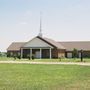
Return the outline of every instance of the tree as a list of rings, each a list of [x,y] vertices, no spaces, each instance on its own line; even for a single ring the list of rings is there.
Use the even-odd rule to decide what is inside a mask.
[[[0,56],[1,58],[2,54],[0,51]]]
[[[20,59],[21,59],[21,55],[19,51],[17,54],[17,58]]]
[[[73,50],[73,58],[77,58],[78,56],[78,51],[75,47]]]
[[[17,56],[18,55],[14,54],[13,55],[14,60],[16,60]]]

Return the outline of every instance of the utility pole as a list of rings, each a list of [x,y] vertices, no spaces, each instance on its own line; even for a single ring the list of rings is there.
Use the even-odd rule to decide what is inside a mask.
[[[83,60],[83,50],[81,50],[81,63]]]

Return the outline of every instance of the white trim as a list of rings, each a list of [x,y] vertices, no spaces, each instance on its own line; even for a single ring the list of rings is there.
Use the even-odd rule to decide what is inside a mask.
[[[39,48],[44,49],[50,49],[50,47],[46,48],[42,47],[38,48],[39,47],[33,48],[34,47],[26,48],[25,47],[22,49],[31,49],[29,48],[36,49],[41,49]]]

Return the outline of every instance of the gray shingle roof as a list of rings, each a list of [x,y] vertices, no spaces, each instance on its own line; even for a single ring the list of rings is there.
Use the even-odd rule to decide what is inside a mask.
[[[39,37],[38,36],[35,38],[39,38],[49,44],[53,46],[54,47],[58,48],[59,49],[67,49],[65,50],[70,51],[74,49],[75,48],[79,50],[83,49],[84,50],[90,50],[90,41],[79,41],[65,42],[57,42],[51,39],[47,38]],[[26,42],[15,42],[11,44],[7,49],[8,51],[12,51],[12,50],[16,51],[20,50],[21,46],[22,48],[23,46]]]
[[[70,42],[58,42],[66,48],[66,50],[70,51],[74,49],[75,48],[79,50],[82,50],[80,49],[85,50],[90,50],[90,41],[74,41]]]
[[[59,43],[51,39],[47,38],[41,38],[44,40],[54,46],[59,49],[64,49],[66,48]]]
[[[62,45],[57,42],[53,40],[52,39],[39,37],[37,36],[36,38],[42,39],[42,40],[51,45],[54,47],[58,48],[59,49],[65,49]],[[20,50],[21,46],[22,48],[24,44],[25,45],[26,42],[13,42],[7,49],[8,51],[12,51],[12,50],[16,51]]]
[[[16,51],[20,50],[20,48],[26,43],[24,42],[14,42],[6,49],[9,51],[14,51],[12,50]]]

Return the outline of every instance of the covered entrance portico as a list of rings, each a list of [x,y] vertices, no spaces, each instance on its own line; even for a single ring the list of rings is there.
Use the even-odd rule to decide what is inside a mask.
[[[51,60],[52,56],[52,48],[21,48],[21,58],[28,58],[28,57],[32,58],[32,56],[37,59],[48,58],[50,58]]]
[[[25,58],[30,57],[30,59],[33,55],[33,57],[39,59],[46,58],[50,58],[51,60],[52,56],[52,50],[54,47],[45,41],[43,40],[39,37],[36,37],[34,38],[28,42],[24,45],[23,46],[22,48],[21,46],[21,58]]]

